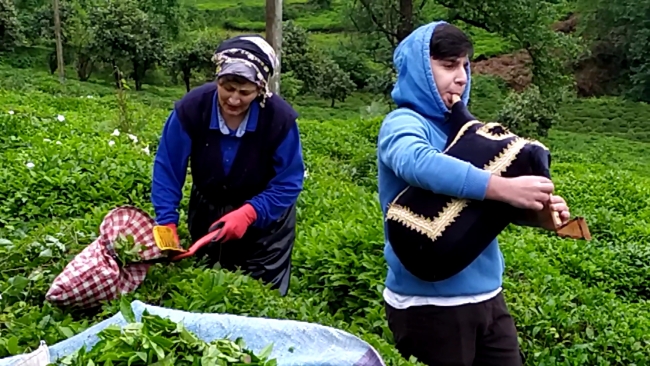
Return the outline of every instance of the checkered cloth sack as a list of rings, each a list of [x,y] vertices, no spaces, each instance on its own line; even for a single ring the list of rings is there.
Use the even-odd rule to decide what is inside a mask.
[[[125,293],[133,291],[142,283],[145,278],[150,265],[141,263],[125,264],[122,268],[116,260],[116,254],[113,244],[120,237],[132,236],[135,243],[141,245],[142,249],[137,252],[142,260],[150,260],[165,256],[154,242],[153,228],[156,224],[154,219],[141,209],[131,206],[123,206],[112,210],[105,217],[101,224],[99,237],[76,256],[55,279],[46,295],[46,299],[52,303],[65,306],[72,305],[84,307],[98,306],[101,301],[114,299]]]

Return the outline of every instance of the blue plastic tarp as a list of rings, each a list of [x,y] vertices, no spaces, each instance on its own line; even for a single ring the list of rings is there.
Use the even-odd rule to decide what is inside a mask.
[[[366,342],[355,336],[341,330],[317,324],[297,321],[250,317],[218,313],[195,313],[149,305],[135,300],[131,305],[137,320],[141,320],[141,314],[146,310],[151,314],[171,319],[176,322],[183,322],[187,329],[206,342],[219,338],[228,338],[234,340],[239,337],[243,338],[248,348],[257,353],[273,342],[272,358],[276,358],[279,366],[386,366],[376,350]],[[74,352],[85,345],[89,350],[99,339],[96,334],[111,324],[127,325],[123,315],[119,313],[87,329],[83,332],[49,347],[51,363]],[[13,366],[22,356],[13,356],[8,358],[0,359],[0,366]]]

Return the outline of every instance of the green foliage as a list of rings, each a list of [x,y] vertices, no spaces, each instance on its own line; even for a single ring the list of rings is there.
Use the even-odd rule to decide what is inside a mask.
[[[307,30],[290,21],[283,23],[283,38],[282,61],[283,72],[291,72],[293,77],[301,81],[301,93],[312,93],[320,97],[331,101],[330,107],[334,107],[336,101],[344,102],[349,95],[355,90],[356,86],[352,80],[349,72],[344,67],[353,72],[358,79],[363,78],[363,72],[367,70],[362,60],[353,56],[349,53],[344,53],[337,51],[326,53],[313,47],[309,42]],[[331,57],[335,57],[343,63],[343,67]]]
[[[158,24],[152,16],[139,7],[139,3],[134,0],[119,0],[107,2],[95,12],[91,13],[91,21],[94,27],[95,40],[93,48],[98,56],[115,67],[123,60],[131,66],[133,71],[133,77],[136,82],[136,90],[141,90],[143,79],[147,70],[163,61],[164,54],[164,45],[162,24]]]
[[[206,81],[214,78],[214,66],[212,59],[215,50],[222,39],[211,32],[202,32],[197,35],[195,34],[190,37],[175,42],[166,58],[167,66],[174,81],[180,73],[185,86],[185,90],[189,92],[191,88],[191,80],[193,72],[199,73],[205,77]]]
[[[282,66],[282,72],[292,72],[292,75],[303,82],[302,93],[312,90],[317,84],[317,78],[316,59],[313,47],[309,44],[308,35],[305,29],[290,21],[283,22],[283,45],[281,58]]]
[[[11,51],[23,40],[22,26],[17,13],[13,0],[0,0],[0,51]]]
[[[459,2],[418,0],[403,2],[393,0],[371,1],[289,0],[284,3],[283,19],[307,32],[310,47],[326,53],[347,73],[356,85],[356,89],[387,95],[391,77],[392,52],[398,41],[414,28],[426,22],[442,19],[456,24],[470,36],[475,46],[475,58],[480,60],[522,50],[529,52],[534,82],[546,98],[551,98],[573,84],[572,66],[581,65],[578,57],[583,49],[579,38],[552,31],[552,24],[578,10],[584,30],[581,35],[591,44],[598,73],[607,75],[607,83],[595,79],[588,71],[585,83],[600,84],[606,92],[625,93],[633,98],[643,98],[645,68],[643,8],[648,4],[626,2],[609,6],[602,2],[578,2],[571,0],[546,1],[518,0],[489,3],[472,0]],[[182,66],[196,63],[193,54],[198,48],[193,47],[196,33],[205,33],[219,39],[242,33],[265,33],[265,3],[260,0],[225,0],[218,3],[202,0],[137,1],[137,9],[119,24],[115,20],[116,32],[102,32],[106,23],[99,27],[95,20],[109,2],[101,0],[60,0],[60,10],[65,64],[71,67],[79,80],[112,81],[118,88],[120,75],[113,75],[116,67],[125,71],[124,78],[136,80],[136,90],[144,90],[147,84],[153,86],[185,84],[185,91],[194,79],[203,79],[207,68]],[[56,69],[52,11],[51,2],[40,0],[4,0],[3,9],[8,16],[0,19],[24,35],[23,45],[44,48],[45,55],[28,56],[24,50],[7,54],[2,61],[20,67],[47,67],[53,73]],[[315,93],[316,74],[305,63],[302,71],[289,67],[295,77],[303,81],[303,94]],[[117,41],[117,46],[111,48],[105,41]],[[138,25],[130,25],[136,16]],[[410,14],[400,15],[401,10]]]
[[[197,5],[202,9],[206,19],[214,26],[218,26],[229,31],[244,32],[265,32],[265,2],[257,0],[243,2],[222,1],[218,4],[201,3]],[[348,30],[341,24],[340,3],[326,0],[318,0],[316,1],[289,1],[283,3],[283,20],[293,22],[310,31],[331,33],[336,32],[342,32]]]
[[[367,43],[363,49],[369,53],[376,54],[376,61],[390,66],[392,60],[392,51],[403,38],[412,30],[423,24],[438,20],[454,20],[454,13],[437,2],[425,0],[415,0],[407,2],[392,0],[371,1],[365,0],[349,1],[343,11],[345,16],[357,32],[361,33],[368,38]],[[468,34],[474,43],[475,51],[475,57],[493,57],[513,50],[511,42],[501,34],[488,32],[479,25],[457,22],[462,30]],[[404,4],[411,5],[411,14],[400,13]],[[444,4],[454,10],[456,5],[452,4]],[[408,6],[403,10],[407,12]]]
[[[355,84],[351,79],[349,74],[339,66],[336,62],[329,58],[323,56],[317,64],[317,83],[314,90],[315,94],[322,98],[331,100],[331,108],[335,108],[335,102],[338,101],[343,102],[355,90]]]
[[[450,19],[479,27],[491,33],[497,34],[509,40],[514,48],[526,50],[531,58],[531,69],[533,76],[533,83],[540,88],[540,92],[548,98],[558,93],[568,86],[572,86],[572,77],[570,70],[566,68],[567,63],[577,57],[582,49],[577,39],[573,36],[554,31],[550,26],[559,17],[556,8],[550,2],[531,0],[493,1],[473,0],[450,1],[444,0],[440,3],[453,10],[450,14]]]
[[[468,25],[468,24],[461,21],[458,21],[456,25],[468,35],[472,41],[474,49],[473,59],[484,59],[499,56],[517,50],[510,40],[496,33],[491,33],[484,29]]]
[[[73,53],[74,57],[73,59],[78,78],[82,81],[86,81],[90,78],[96,59],[95,33],[93,32],[89,14],[87,10],[77,3],[73,3],[74,9],[74,15],[67,22],[65,26],[66,40],[63,46],[68,54]],[[67,54],[65,60],[67,60]]]
[[[273,345],[266,346],[258,355],[246,348],[245,342],[240,337],[233,341],[229,339],[216,339],[208,343],[200,339],[193,333],[187,330],[182,323],[177,323],[157,315],[152,315],[145,311],[140,321],[136,321],[129,304],[122,303],[121,310],[128,323],[124,326],[116,325],[110,325],[98,333],[99,341],[88,352],[84,346],[60,360],[55,365],[84,366],[102,362],[106,364],[122,365],[126,364],[135,366],[155,364],[166,365],[218,365],[223,366],[249,364],[253,366],[277,366],[277,359],[268,359]]]
[[[568,100],[559,111],[561,117],[557,124],[563,129],[584,134],[601,134],[639,141],[650,142],[650,131],[648,127],[648,121],[646,116],[650,115],[650,105],[643,103],[637,103],[610,97],[606,98],[574,99]]]
[[[300,113],[303,119],[324,122],[332,120],[355,118],[360,115],[360,111],[378,98],[368,93],[355,92],[343,102],[338,102],[336,108],[330,108],[332,102],[312,95],[302,95],[298,98],[294,98],[293,104]]]
[[[289,100],[293,100],[297,96],[298,96],[303,88],[304,83],[300,80],[294,76],[293,70],[288,72],[283,72],[281,75],[281,81],[280,92],[283,98]]]
[[[647,44],[650,36],[650,26],[647,21],[647,15],[650,10],[650,1],[632,1],[606,2],[601,0],[593,1],[580,0],[578,4],[581,21],[580,27],[582,35],[589,41],[593,55],[599,62],[604,64],[602,68],[612,74],[607,76],[614,80],[622,94],[633,100],[650,102],[650,72],[648,66],[650,55]]]
[[[327,53],[330,58],[339,66],[341,70],[348,74],[350,78],[355,84],[355,89],[364,89],[368,84],[368,79],[372,76],[373,72],[363,54],[359,53],[356,47],[358,42],[349,41],[347,42],[339,42],[336,46],[329,48]]]
[[[332,5],[333,0],[308,0],[307,4],[311,4],[315,6],[320,9],[329,9],[333,6]]]
[[[428,0],[415,0],[408,2],[411,6],[412,10],[409,14],[404,13],[400,13],[401,5],[406,3],[393,0],[376,0],[374,1],[362,0],[349,1],[345,9],[345,14],[358,32],[375,35],[375,38],[380,38],[394,49],[397,45],[407,34],[405,31],[411,31],[404,27],[407,22],[411,23],[414,28],[421,24],[432,20],[431,13],[420,11],[427,6]]]
[[[536,139],[548,136],[548,132],[558,117],[556,111],[556,106],[550,105],[549,101],[544,99],[540,93],[538,88],[533,84],[521,93],[515,92],[511,92],[505,100],[504,104],[497,116],[496,120],[501,123],[514,133],[524,137],[532,138]]]

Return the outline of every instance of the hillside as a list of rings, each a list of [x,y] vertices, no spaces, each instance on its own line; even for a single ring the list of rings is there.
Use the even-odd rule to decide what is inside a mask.
[[[3,226],[0,231],[1,278],[0,357],[34,349],[42,338],[50,345],[82,330],[117,310],[117,303],[106,304],[101,313],[75,316],[42,303],[47,287],[68,261],[92,240],[104,215],[115,206],[132,203],[152,213],[149,197],[150,170],[160,130],[175,94],[161,89],[128,96],[138,143],[131,142],[116,121],[119,113],[112,88],[70,81],[62,87],[53,76],[3,67],[0,93],[3,185],[0,191]],[[553,171],[558,190],[571,204],[573,214],[585,216],[595,239],[590,242],[565,240],[530,229],[511,227],[500,236],[507,265],[505,294],[518,325],[522,343],[530,365],[570,363],[576,365],[644,365],[650,328],[647,298],[648,264],[645,221],[650,219],[648,160],[638,160],[650,150],[649,143],[625,140],[627,127],[599,123],[614,106],[625,112],[626,121],[641,120],[648,110],[626,104],[583,101],[565,107],[563,124],[579,133],[554,130],[546,141],[554,155]],[[309,176],[299,203],[299,231],[294,259],[295,269],[289,297],[281,298],[240,276],[192,267],[192,260],[169,266],[157,265],[132,297],[153,304],[194,311],[222,312],[313,321],[350,331],[375,345],[389,365],[408,364],[397,356],[385,323],[380,296],[385,268],[382,253],[381,215],[376,198],[375,138],[380,118],[361,120],[353,108],[348,115],[323,123],[314,120],[316,108],[310,107],[300,121]],[[598,129],[620,137],[606,137],[584,131]],[[123,131],[119,138],[110,134],[117,127]],[[182,226],[181,236],[187,241],[186,229]]]
[[[357,85],[359,91],[367,91],[358,81],[382,77],[384,65],[377,61],[385,56],[371,55],[375,36],[363,35],[357,31],[349,15],[353,11],[347,0],[331,0],[331,6],[325,7],[317,6],[314,1],[300,0],[289,0],[284,2],[283,16],[284,22],[291,22],[305,33],[310,46],[334,58]],[[224,1],[184,0],[180,6],[189,7],[183,11],[185,19],[183,34],[174,42],[191,43],[204,34],[213,42],[202,51],[208,52],[215,47],[218,40],[242,33],[252,33],[265,34],[264,13],[265,9],[264,0],[230,0]],[[0,54],[2,61],[15,67],[49,69],[53,74],[56,67],[52,25],[47,28],[41,9],[39,13],[18,17],[28,36],[33,33],[46,36],[20,43],[11,53]],[[471,36],[475,46],[474,59],[481,60],[512,52],[512,46],[508,40],[479,28],[461,22],[456,23]],[[88,38],[72,39],[64,57],[67,78],[79,79],[75,60],[81,56],[86,57]],[[145,85],[170,86],[168,60],[162,60],[159,65],[152,65],[142,77]],[[89,63],[93,70],[88,72],[88,80],[112,82],[112,67],[97,60]],[[423,19],[445,18],[447,10],[439,4],[425,0],[423,10],[417,15]],[[93,32],[92,27],[84,23],[73,25],[81,31]],[[348,50],[358,50],[358,54],[353,56],[353,61],[344,62]],[[193,74],[193,86],[200,82],[199,74],[205,71],[197,69]],[[118,66],[129,73],[127,62]],[[23,5],[25,13],[29,11],[29,5]],[[70,9],[70,18],[77,15]],[[165,55],[155,56],[164,59]],[[382,44],[380,53],[384,52]],[[494,73],[501,76],[498,71]]]

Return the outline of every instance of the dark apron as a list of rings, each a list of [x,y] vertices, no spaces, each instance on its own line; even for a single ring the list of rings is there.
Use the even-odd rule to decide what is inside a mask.
[[[296,213],[295,205],[291,205],[279,219],[263,229],[249,227],[242,239],[228,241],[203,248],[196,253],[197,257],[207,256],[210,266],[218,262],[222,268],[233,271],[240,269],[246,274],[267,284],[271,284],[271,288],[279,290],[283,297],[288,293],[291,271],[291,257],[295,239]],[[190,197],[188,217],[188,227],[192,242],[196,242],[206,234],[212,224],[223,216],[237,208],[231,206],[221,207],[211,204],[193,185]]]

